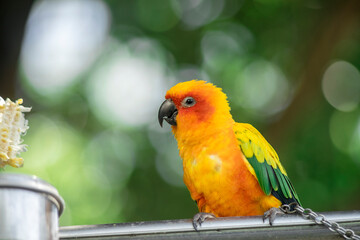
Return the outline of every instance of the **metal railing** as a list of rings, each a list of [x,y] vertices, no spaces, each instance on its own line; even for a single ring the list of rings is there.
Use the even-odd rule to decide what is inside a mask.
[[[186,239],[271,239],[342,239],[339,235],[330,231],[326,227],[321,226],[310,220],[304,219],[300,215],[288,214],[282,216],[278,216],[271,227],[267,221],[264,223],[261,216],[221,218],[206,220],[202,225],[199,232],[195,231],[192,225],[191,219],[181,220],[172,220],[140,222],[96,225],[70,226],[60,227],[60,239],[76,239],[80,238],[87,239]],[[321,213],[326,216],[328,220],[338,222],[341,226],[352,229],[355,233],[360,234],[360,210],[355,211],[337,212],[333,212]]]

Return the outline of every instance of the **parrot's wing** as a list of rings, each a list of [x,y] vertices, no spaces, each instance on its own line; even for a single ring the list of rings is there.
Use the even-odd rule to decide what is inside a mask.
[[[281,164],[278,155],[268,142],[265,139],[252,125],[243,123],[236,123],[234,130],[241,150],[245,156],[248,162],[246,162],[249,170],[257,179],[261,187],[265,194],[269,195],[271,194],[277,198],[283,203],[290,203],[295,201],[301,204],[295,190],[289,179],[285,170]]]

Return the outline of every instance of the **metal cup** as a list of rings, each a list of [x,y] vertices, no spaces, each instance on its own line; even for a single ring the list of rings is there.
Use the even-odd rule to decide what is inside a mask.
[[[0,173],[0,239],[22,239],[26,240],[37,239],[58,239],[58,229],[59,227],[58,220],[64,208],[64,201],[59,194],[55,187],[35,176],[30,176],[21,174],[7,173]]]

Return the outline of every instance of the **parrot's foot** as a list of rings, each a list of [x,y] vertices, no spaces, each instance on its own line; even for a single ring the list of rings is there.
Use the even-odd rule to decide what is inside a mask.
[[[273,225],[273,223],[276,217],[276,215],[282,215],[285,213],[279,208],[273,207],[271,208],[267,211],[264,213],[263,218],[263,223],[268,217],[269,221],[270,225]]]
[[[198,231],[198,229],[205,220],[209,218],[216,218],[216,216],[215,215],[211,213],[200,212],[198,213],[193,217],[192,222],[193,226],[196,231]]]

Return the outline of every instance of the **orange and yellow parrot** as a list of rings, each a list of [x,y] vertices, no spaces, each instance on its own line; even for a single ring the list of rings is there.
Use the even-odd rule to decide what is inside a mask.
[[[194,217],[193,222],[195,229],[207,218],[216,217],[262,215],[266,218],[270,217],[269,221],[272,225],[279,206],[295,202],[300,204],[299,199],[275,151],[265,139],[252,125],[244,123],[238,123],[233,120],[227,98],[220,88],[204,81],[193,80],[186,82],[179,83],[167,91],[164,101],[159,110],[158,119],[161,126],[164,120],[170,124],[174,135],[178,143],[179,154],[183,160],[184,181],[191,194],[192,199],[196,201],[199,211]]]

